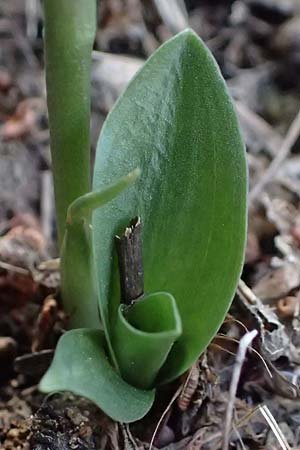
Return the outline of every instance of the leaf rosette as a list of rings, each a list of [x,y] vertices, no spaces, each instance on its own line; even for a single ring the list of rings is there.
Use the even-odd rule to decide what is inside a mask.
[[[103,331],[84,329],[69,331],[60,339],[52,365],[40,384],[43,391],[71,390],[92,400],[114,419],[124,422],[139,420],[150,408],[154,398],[154,388],[176,378],[187,370],[204,350],[218,330],[230,305],[241,271],[245,246],[247,174],[244,148],[233,104],[216,62],[203,42],[190,30],[186,30],[162,45],[150,58],[129,85],[110,113],[102,129],[98,144],[94,171],[93,190],[99,192],[138,167],[141,175],[93,213],[91,234],[96,288]],[[142,226],[143,259],[145,278],[144,295],[141,300],[126,307],[120,303],[120,277],[113,237],[120,234],[135,216],[140,217]]]

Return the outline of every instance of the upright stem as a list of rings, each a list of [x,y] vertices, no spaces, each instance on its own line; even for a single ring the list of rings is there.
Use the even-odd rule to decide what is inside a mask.
[[[67,208],[79,197],[88,193],[91,187],[90,174],[90,89],[91,55],[96,29],[96,0],[43,0],[44,10],[45,32],[44,40],[46,69],[47,98],[49,117],[52,162],[54,181],[58,233],[61,261],[61,290],[64,307],[70,318],[69,327],[99,327],[99,319],[94,264],[92,250],[92,235],[90,225],[90,217],[86,217],[82,222],[66,227]]]
[[[68,207],[78,197],[90,191],[90,88],[91,54],[96,28],[96,0],[44,0],[45,39],[45,48],[47,99],[49,116],[52,162],[53,168],[59,244],[62,244]]]

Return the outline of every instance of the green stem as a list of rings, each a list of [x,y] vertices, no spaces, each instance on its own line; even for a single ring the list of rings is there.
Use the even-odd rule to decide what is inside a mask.
[[[70,328],[99,328],[100,322],[98,307],[98,297],[96,284],[94,260],[92,250],[92,240],[91,225],[86,219],[81,222],[76,222],[67,227],[61,248],[61,260],[60,264],[61,280],[61,291],[64,309],[69,317],[68,324]]]
[[[90,88],[91,54],[96,28],[96,0],[44,0],[45,40],[45,51],[47,94],[51,143],[51,148],[57,216],[58,236],[61,245],[65,230],[65,224],[68,206],[78,197],[90,191]]]

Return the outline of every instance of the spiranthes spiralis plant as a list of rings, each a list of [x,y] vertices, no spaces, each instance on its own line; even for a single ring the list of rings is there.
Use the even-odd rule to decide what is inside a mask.
[[[175,379],[189,368],[214,337],[230,305],[242,267],[246,229],[246,205],[247,173],[244,149],[233,104],[216,62],[204,43],[189,29],[177,35],[162,45],[148,60],[123,93],[107,118],[99,138],[92,180],[90,180],[90,140],[89,136],[91,52],[95,33],[96,4],[94,0],[44,0],[46,77],[51,143],[61,262],[61,289],[63,304],[70,317],[70,330],[63,335],[58,343],[52,365],[41,380],[40,389],[45,392],[68,390],[90,399],[115,420],[129,422],[141,419],[152,406],[156,387]]]

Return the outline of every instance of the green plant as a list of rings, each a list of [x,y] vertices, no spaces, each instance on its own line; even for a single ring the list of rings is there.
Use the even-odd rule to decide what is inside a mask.
[[[124,422],[134,421],[144,416],[152,405],[156,387],[176,378],[191,366],[216,333],[230,305],[242,267],[246,227],[246,202],[247,174],[244,149],[234,109],[223,79],[212,56],[201,40],[190,30],[184,31],[161,46],[146,63],[120,98],[105,122],[99,139],[93,178],[93,192],[89,193],[88,160],[89,86],[90,56],[94,34],[95,4],[93,0],[73,0],[71,12],[68,0],[44,0],[47,87],[58,222],[61,250],[62,298],[74,329],[65,333],[59,341],[53,362],[39,385],[43,391],[71,390],[92,400],[114,419]],[[139,217],[142,225],[142,243],[145,280],[143,297],[128,305],[119,302],[124,295],[120,287],[120,272],[113,236],[120,235],[135,217]],[[85,137],[83,142],[72,135],[82,129]]]

